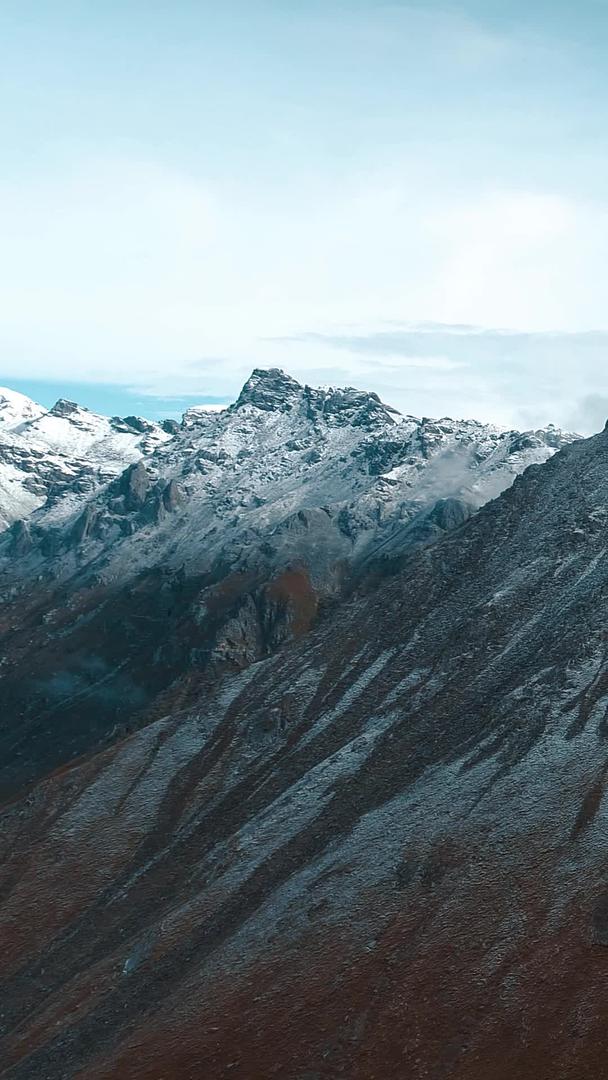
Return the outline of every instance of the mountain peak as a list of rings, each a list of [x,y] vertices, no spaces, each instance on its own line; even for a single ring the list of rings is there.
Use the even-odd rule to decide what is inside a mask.
[[[60,398],[54,405],[50,411],[50,414],[54,416],[68,418],[74,414],[83,411],[88,412],[89,410],[75,402],[68,399]]]
[[[301,397],[303,392],[303,387],[294,379],[279,368],[264,369],[256,368],[244,385],[234,407],[237,409],[246,405],[252,405],[265,411],[276,411],[285,412],[290,411]]]
[[[299,404],[305,404],[310,419],[322,418],[331,424],[373,428],[392,424],[401,417],[398,412],[383,403],[376,393],[349,387],[329,387],[313,388],[305,386],[279,368],[262,369],[256,367],[245,384],[233,408],[238,409],[246,405],[268,412],[289,412]]]

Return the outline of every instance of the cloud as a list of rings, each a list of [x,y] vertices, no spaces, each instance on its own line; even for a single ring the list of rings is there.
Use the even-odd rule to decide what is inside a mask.
[[[342,367],[349,375],[382,393],[394,405],[413,414],[465,416],[490,419],[508,426],[530,428],[552,422],[584,434],[598,429],[606,392],[608,396],[608,332],[529,332],[458,325],[416,324],[367,331],[312,334],[313,347],[341,356]],[[312,346],[310,333],[290,338],[294,351],[298,342],[305,353]],[[573,409],[573,386],[581,400]]]
[[[426,370],[442,370],[447,371],[466,366],[466,362],[446,355],[417,355],[412,352],[413,342],[412,336],[402,331],[380,331],[364,334],[328,334],[310,332],[281,339],[271,339],[275,342],[295,343],[308,343],[312,345],[324,346],[329,345],[333,348],[340,349],[353,354],[371,355],[375,357],[382,357],[383,366],[387,368],[422,368]]]
[[[282,366],[304,381],[357,384],[377,391],[406,412],[476,416],[515,426],[563,421],[572,415],[572,387],[581,399],[608,391],[603,374],[608,334],[579,332],[602,321],[606,307],[604,263],[608,240],[608,212],[603,204],[586,203],[549,192],[479,190],[477,196],[422,183],[419,161],[401,157],[390,166],[297,187],[277,196],[239,184],[227,189],[189,173],[143,160],[99,152],[22,186],[0,180],[0,288],[4,299],[0,341],[0,377],[10,383],[10,375],[123,384],[146,397],[233,397],[254,366]],[[582,411],[580,428],[592,420]],[[487,331],[479,322],[504,328]]]
[[[575,404],[570,415],[570,425],[573,430],[588,433],[596,433],[603,429],[608,419],[608,394],[601,394],[591,393],[578,400]]]

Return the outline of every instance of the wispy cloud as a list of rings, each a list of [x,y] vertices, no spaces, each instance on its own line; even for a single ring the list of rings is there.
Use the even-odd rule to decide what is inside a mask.
[[[554,422],[586,434],[604,425],[608,390],[608,332],[531,332],[449,324],[426,323],[351,332],[302,333],[288,338],[292,349],[314,347],[340,356],[343,370],[375,387],[401,408],[414,413],[464,415],[490,419],[513,426],[528,427]]]

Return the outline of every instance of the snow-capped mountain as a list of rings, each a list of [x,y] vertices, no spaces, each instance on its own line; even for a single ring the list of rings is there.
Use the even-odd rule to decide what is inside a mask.
[[[55,508],[68,515],[125,468],[127,464],[153,452],[158,446],[171,437],[171,432],[154,423],[133,416],[125,419],[103,417],[71,402],[60,400],[49,411],[23,395],[0,387],[0,531],[18,520],[27,519],[38,507]]]
[[[237,560],[258,541],[282,548],[282,534],[290,534],[286,556],[293,560],[314,537],[297,546],[294,534],[314,530],[333,537],[334,555],[356,560],[393,530],[408,526],[439,499],[455,498],[472,511],[499,492],[530,464],[544,462],[561,446],[577,437],[551,427],[523,434],[472,421],[402,416],[373,395],[350,388],[317,390],[302,386],[281,371],[254,371],[233,407],[216,412],[194,407],[186,413],[181,429],[171,435],[158,426],[133,418],[109,421],[67,402],[59,402],[54,409],[29,423],[24,433],[33,445],[41,442],[63,454],[86,455],[115,474],[144,456],[146,464],[135,474],[145,489],[146,513],[129,521],[128,561],[144,565],[159,558],[161,550],[166,564],[205,570],[229,546]],[[119,558],[125,511],[113,484],[88,503],[87,557],[111,550],[111,559]],[[77,508],[68,503],[43,507],[31,519],[32,530],[42,530],[63,521],[69,531],[76,523]],[[183,510],[179,520],[163,528],[160,491],[171,484]],[[145,542],[151,531],[155,533],[153,551]],[[148,527],[140,542],[131,536]]]
[[[5,603],[4,676],[0,683],[0,707],[19,718],[17,741],[26,747],[20,761],[27,775],[87,748],[134,723],[195,698],[204,683],[269,655],[288,640],[305,636],[326,609],[397,570],[413,551],[457,528],[531,464],[541,464],[576,437],[551,428],[521,434],[473,421],[403,417],[374,394],[354,389],[304,387],[279,370],[255,370],[234,404],[221,412],[191,409],[178,431],[166,432],[154,424],[134,433],[134,421],[105,420],[63,402],[27,426],[30,437],[73,448],[100,462],[89,491],[82,491],[82,480],[70,482],[7,530],[0,542],[0,594]],[[55,739],[54,724],[59,709],[66,734]],[[90,723],[79,723],[85,699]]]
[[[162,671],[200,664],[196,634],[221,596],[209,597],[207,579],[151,566],[124,590],[99,580],[76,593],[45,579],[37,600],[3,608],[5,624],[21,619],[21,637],[3,639],[5,667],[19,669],[19,653],[48,658],[32,675],[47,682],[34,716],[9,673],[3,704],[3,780],[19,793],[4,809],[0,913],[2,1027],[0,1053],[10,1080],[210,1076],[222,1080],[270,1077],[365,1080],[593,1080],[606,1076],[607,821],[608,641],[608,431],[571,445],[526,471],[478,512],[404,560],[398,573],[358,590],[285,649],[199,684],[190,701],[183,683],[163,695]],[[438,453],[418,454],[424,422],[385,420],[380,406],[351,400],[347,411],[311,408],[310,449],[338,442],[334,467],[348,463],[366,498],[385,474],[369,470],[368,435],[393,432],[385,469],[412,468],[427,478]],[[311,398],[304,390],[260,400],[246,397],[203,438],[212,480],[225,455],[240,478],[239,452],[286,499],[280,435]],[[133,520],[130,550],[188,518],[189,502],[176,503],[156,525],[138,519],[158,481],[145,484],[141,463],[98,511]],[[522,437],[484,430],[481,456],[464,482],[467,491],[529,450],[547,455],[546,434]],[[154,720],[127,735],[119,717],[127,698],[134,713],[152,682],[163,703]],[[298,458],[297,482],[327,492],[330,471],[302,483],[321,463]],[[245,572],[226,569],[222,596],[237,595]],[[437,425],[428,436],[452,442],[472,429]],[[199,482],[197,441],[191,429],[192,468],[179,483]],[[276,455],[261,438],[248,444],[259,424],[276,439]],[[79,667],[73,662],[74,624],[81,626]],[[115,729],[95,727],[104,708]],[[158,452],[169,469],[176,446]],[[233,505],[222,520],[227,527],[238,515]],[[49,750],[49,731],[63,752]],[[76,748],[84,756],[65,767]]]
[[[80,457],[86,455],[100,464],[105,463],[114,470],[153,452],[159,446],[171,437],[159,424],[133,416],[122,418],[101,416],[71,401],[60,399],[51,409],[32,419],[25,428],[20,429],[24,436],[64,453]]]
[[[8,388],[0,387],[0,430],[4,432],[11,431],[19,431],[27,424],[43,415],[46,410],[41,406],[24,395]]]

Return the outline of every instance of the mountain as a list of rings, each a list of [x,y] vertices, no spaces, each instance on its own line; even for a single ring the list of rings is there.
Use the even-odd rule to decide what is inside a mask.
[[[163,715],[102,750],[48,775],[4,807],[1,927],[3,935],[2,1007],[4,1075],[11,1080],[191,1077],[381,1080],[593,1080],[604,1075],[608,1044],[605,985],[608,937],[608,887],[606,875],[608,500],[608,430],[591,439],[569,443],[542,464],[533,464],[497,497],[432,541],[404,551],[390,575],[356,582],[347,597],[278,652],[217,677],[183,710],[176,701]],[[270,452],[249,441],[256,412],[268,412],[277,444],[287,418],[303,404],[297,390],[262,400],[256,395],[216,422],[215,454],[248,450],[268,478],[268,490],[287,490]],[[353,416],[370,418],[366,404],[327,412],[322,438],[343,445],[349,464],[370,456],[354,454]],[[499,434],[466,481],[468,493],[505,453],[515,436]],[[386,468],[410,468],[399,439]],[[366,498],[377,474],[354,469]],[[405,420],[418,447],[424,422]],[[438,428],[450,446],[461,427]],[[377,405],[369,405],[380,428],[389,429]]]
[[[50,460],[61,461],[77,478],[70,494],[81,495],[77,485],[83,471],[98,481],[88,486],[87,495],[107,484],[126,467],[144,457],[161,473],[184,479],[196,466],[202,478],[197,484],[209,502],[224,472],[240,495],[233,502],[240,511],[249,487],[260,484],[267,490],[265,503],[291,505],[319,505],[323,497],[346,504],[369,489],[382,494],[384,504],[404,503],[407,494],[420,506],[439,491],[444,497],[455,493],[477,506],[512,481],[512,477],[532,462],[540,462],[573,437],[552,427],[529,433],[508,432],[474,421],[432,420],[401,416],[372,393],[331,388],[320,390],[304,387],[279,370],[255,370],[232,407],[214,412],[207,406],[194,406],[185,413],[181,427],[171,420],[159,425],[137,417],[105,418],[62,398],[50,411],[9,390],[0,392],[7,406],[7,418],[0,430],[15,455],[36,455],[37,461],[24,468],[41,499]],[[51,513],[41,500],[23,518],[30,518],[33,509],[41,510],[34,519],[41,524],[74,516],[78,507],[68,501],[58,514],[56,489]],[[0,500],[0,513],[10,516]],[[276,505],[276,517],[282,512],[282,505]]]
[[[0,428],[1,432],[14,431],[19,432],[25,425],[43,415],[46,410],[41,406],[24,395],[4,387],[0,387]]]
[[[42,506],[53,515],[70,515],[98,490],[106,485],[131,462],[151,453],[172,436],[159,425],[134,417],[123,419],[102,417],[72,402],[61,399],[49,411],[23,395],[0,387],[0,531],[18,521],[26,520]]]
[[[171,436],[159,424],[133,416],[125,418],[101,416],[71,401],[60,399],[50,410],[31,420],[26,427],[19,429],[33,441],[38,441],[51,448],[80,457],[86,454],[100,464],[104,463],[114,470],[123,469],[128,462],[137,460],[143,455],[151,453]]]
[[[107,421],[64,401],[28,425],[29,437],[81,453],[114,471],[103,484],[98,470],[92,492],[68,486],[6,531],[0,542],[0,594],[4,613],[0,641],[4,660],[0,707],[5,720],[0,733],[0,786],[7,794],[61,764],[172,710],[187,708],[228,671],[237,672],[303,635],[352,593],[398,571],[403,559],[463,523],[531,463],[542,463],[575,437],[551,428],[522,434],[471,421],[403,417],[373,394],[355,389],[307,388],[279,370],[255,370],[232,407],[218,413],[192,409],[172,435],[150,424],[134,435],[135,420]]]

